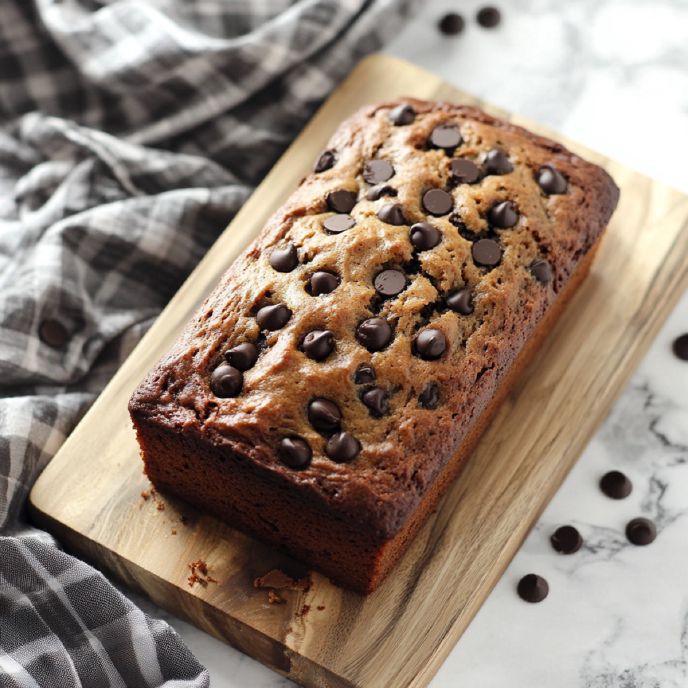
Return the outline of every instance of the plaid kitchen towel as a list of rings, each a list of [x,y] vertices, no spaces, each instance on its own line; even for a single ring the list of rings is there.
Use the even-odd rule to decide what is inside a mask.
[[[62,552],[48,535],[27,526],[24,505],[31,484],[127,354],[304,122],[356,60],[397,31],[413,0],[1,0],[0,7],[0,687],[5,688],[208,686],[208,675],[166,623],[147,617],[95,570]]]

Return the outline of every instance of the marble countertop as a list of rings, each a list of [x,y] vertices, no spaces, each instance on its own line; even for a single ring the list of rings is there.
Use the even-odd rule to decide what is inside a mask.
[[[559,688],[675,688],[688,685],[688,399],[688,365],[671,355],[671,341],[688,329],[688,293],[674,311],[624,392],[488,599],[431,683],[432,688],[463,686],[526,688],[555,686]],[[472,18],[480,2],[430,1],[387,50],[435,72],[448,81],[499,106],[520,113],[688,193],[688,4],[683,0],[577,0],[574,4],[553,0],[502,0],[503,24],[493,30],[480,29]],[[210,671],[212,688],[274,688],[295,685],[192,626],[144,603],[147,610],[168,619]],[[596,486],[600,476],[609,469],[621,469],[633,479],[634,492],[622,503],[605,498]],[[549,580],[551,594],[542,604],[530,605],[517,598],[514,587],[522,574],[537,572]],[[658,539],[647,548],[628,545],[622,531],[627,521],[641,514],[657,521]],[[555,555],[548,537],[559,524],[575,524],[585,539],[583,550],[572,556]],[[466,30],[458,37],[441,37],[435,26],[438,16],[457,7],[467,20]]]

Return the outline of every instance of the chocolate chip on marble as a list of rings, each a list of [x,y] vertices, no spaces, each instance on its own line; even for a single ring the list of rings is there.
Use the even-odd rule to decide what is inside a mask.
[[[432,410],[436,409],[439,404],[440,394],[438,383],[432,382],[425,385],[418,398],[418,402],[421,407],[425,409]]]
[[[688,361],[688,333],[681,335],[674,340],[672,344],[672,350],[675,356],[681,360]]]
[[[256,314],[256,320],[261,328],[270,331],[280,330],[291,318],[292,312],[285,304],[273,304],[260,308]]]
[[[351,433],[344,431],[335,434],[330,437],[326,443],[325,452],[329,458],[338,463],[345,463],[354,459],[361,450],[361,444]]]
[[[497,7],[491,6],[485,6],[478,10],[476,16],[476,20],[479,25],[484,28],[493,28],[499,25],[501,21],[501,12]]]
[[[388,180],[394,175],[395,171],[392,163],[387,160],[381,159],[374,159],[366,162],[363,171],[363,177],[367,183],[374,185],[375,184],[379,184]]]
[[[314,170],[315,173],[319,173],[327,170],[331,168],[334,164],[336,160],[334,151],[330,150],[326,150],[322,152],[315,165]]]
[[[438,188],[428,189],[423,195],[422,200],[423,208],[429,213],[435,216],[441,216],[449,213],[453,207],[454,201],[453,197],[450,193]]]
[[[465,24],[465,20],[461,15],[454,12],[449,12],[442,16],[438,23],[438,27],[441,32],[446,35],[451,35],[451,36],[460,34],[464,30]]]
[[[374,286],[379,295],[386,297],[391,297],[397,295],[406,288],[406,276],[402,271],[395,269],[386,269],[377,274],[374,280]]]
[[[453,183],[462,184],[470,184],[474,183],[480,179],[480,169],[473,161],[465,158],[456,158],[451,161],[450,168],[451,175]]]
[[[386,204],[377,212],[377,217],[382,221],[388,224],[395,225],[403,225],[408,223],[404,213],[403,208],[400,204]]]
[[[306,467],[310,464],[312,457],[312,451],[308,443],[302,438],[297,436],[282,438],[278,448],[278,454],[282,462],[290,468],[298,469],[302,469]]]
[[[237,396],[241,391],[243,384],[243,376],[240,370],[228,364],[224,363],[218,366],[212,373],[210,377],[210,388],[214,395],[220,398],[228,398]]]
[[[357,194],[351,191],[343,189],[338,189],[328,193],[326,199],[329,209],[336,213],[345,214],[349,213],[356,204]]]
[[[328,294],[335,290],[340,283],[340,278],[336,275],[330,272],[324,271],[316,271],[311,277],[309,281],[309,293],[313,296],[318,296],[324,294]]]
[[[307,413],[309,421],[316,431],[328,435],[340,430],[342,415],[338,406],[330,400],[322,398],[315,398],[309,403]]]
[[[446,349],[447,343],[444,333],[440,330],[432,328],[428,328],[420,332],[416,337],[414,341],[414,348],[416,354],[425,360],[436,360],[443,354]]]
[[[291,272],[298,264],[297,248],[291,243],[286,246],[281,248],[276,248],[271,251],[269,259],[270,266],[277,271],[285,273]]]
[[[359,365],[354,374],[354,384],[366,384],[374,382],[376,378],[376,374],[373,366],[369,363],[364,362]]]
[[[228,363],[241,371],[246,371],[254,366],[258,357],[259,353],[258,349],[255,344],[248,342],[244,342],[233,347],[226,351],[224,355]]]
[[[509,201],[502,201],[492,206],[488,212],[488,220],[493,226],[502,229],[511,228],[518,222],[519,216],[518,210],[513,202]]]
[[[419,222],[411,226],[410,233],[410,240],[414,247],[419,251],[423,251],[431,249],[441,242],[441,234],[439,230],[429,223],[423,222]]]
[[[543,191],[548,195],[562,194],[566,193],[568,186],[567,179],[554,167],[550,165],[545,165],[539,168],[536,176],[537,182]]]
[[[351,228],[356,224],[354,218],[347,214],[338,214],[330,216],[323,221],[323,226],[326,231],[333,234],[337,234],[345,231]]]
[[[633,487],[631,480],[622,472],[617,470],[613,470],[604,474],[600,480],[599,485],[600,489],[607,497],[618,500],[626,498],[631,494]]]
[[[502,251],[500,246],[495,240],[483,238],[473,243],[471,249],[474,262],[479,266],[492,268],[499,264],[502,255]]]
[[[373,417],[379,418],[385,415],[389,409],[389,393],[381,387],[374,387],[361,393],[361,400],[368,409],[370,413]]]
[[[387,320],[378,317],[374,317],[365,320],[358,325],[356,332],[356,338],[368,351],[373,352],[379,351],[385,348],[390,342],[392,338],[392,329]]]
[[[655,524],[649,519],[643,517],[639,517],[631,520],[626,527],[626,535],[628,540],[633,544],[639,546],[644,546],[653,542],[656,538],[657,532]]]
[[[578,530],[574,526],[566,525],[556,529],[550,538],[551,546],[558,552],[564,554],[571,554],[579,551],[583,544],[583,540]]]
[[[335,344],[334,333],[329,330],[315,330],[306,334],[301,343],[300,349],[310,358],[317,361],[322,361],[334,350]]]
[[[472,295],[470,289],[466,288],[463,288],[452,292],[447,296],[446,301],[447,306],[452,310],[462,315],[469,315],[473,312],[474,308],[472,301]]]
[[[66,327],[58,320],[50,318],[46,318],[39,323],[38,332],[39,337],[44,344],[54,349],[63,349],[66,345],[69,339],[69,333]]]
[[[551,282],[553,278],[553,271],[551,265],[547,260],[539,259],[532,263],[530,267],[531,272],[537,281],[543,284]]]
[[[388,184],[383,183],[372,187],[367,191],[366,195],[366,199],[372,201],[378,200],[385,196],[398,196],[398,191],[394,187]]]
[[[401,104],[390,111],[389,116],[390,121],[396,126],[401,126],[411,124],[415,119],[416,113],[414,108],[408,104]]]
[[[513,170],[513,166],[509,158],[505,152],[498,147],[487,152],[485,156],[483,165],[485,173],[489,175],[501,175],[509,173]]]
[[[453,152],[455,148],[461,144],[463,140],[459,131],[455,126],[447,125],[439,125],[432,130],[429,139],[430,146],[434,148],[442,149],[449,153]]]
[[[544,600],[547,596],[549,592],[549,586],[546,580],[542,577],[536,574],[531,573],[523,577],[519,582],[517,588],[518,595],[525,601],[531,603],[538,603]]]

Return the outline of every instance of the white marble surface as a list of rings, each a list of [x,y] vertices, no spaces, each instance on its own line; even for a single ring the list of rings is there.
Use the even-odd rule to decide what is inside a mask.
[[[676,688],[688,685],[688,364],[673,357],[669,346],[674,337],[688,330],[688,298],[686,294],[666,324],[633,379],[486,602],[431,684],[433,688],[477,687],[482,688]],[[503,107],[528,116],[688,193],[688,3],[684,0],[502,0],[503,25],[490,31],[478,27],[472,17],[480,2],[429,2],[388,51],[426,67],[458,86]],[[179,619],[169,619],[209,671],[213,688],[274,688],[294,685]],[[634,493],[621,503],[607,499],[595,488],[599,476],[611,467],[625,471],[634,480]],[[572,556],[555,555],[548,542],[549,533],[563,522],[576,524],[587,542],[583,550]],[[652,545],[644,548],[629,546],[622,533],[627,519],[643,514],[657,520],[660,535]],[[547,577],[551,594],[541,605],[528,605],[515,596],[514,587],[521,575],[533,571]],[[445,11],[458,9],[469,21],[464,35],[448,39],[437,34],[434,22]]]

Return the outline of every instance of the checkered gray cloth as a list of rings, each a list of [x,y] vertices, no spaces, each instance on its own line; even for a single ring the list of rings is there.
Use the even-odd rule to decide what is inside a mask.
[[[307,118],[354,62],[398,29],[413,0],[2,0],[0,7],[0,687],[89,687],[208,686],[208,675],[167,624],[147,617],[95,570],[59,550],[52,538],[26,525],[25,502],[30,485],[127,354]]]

